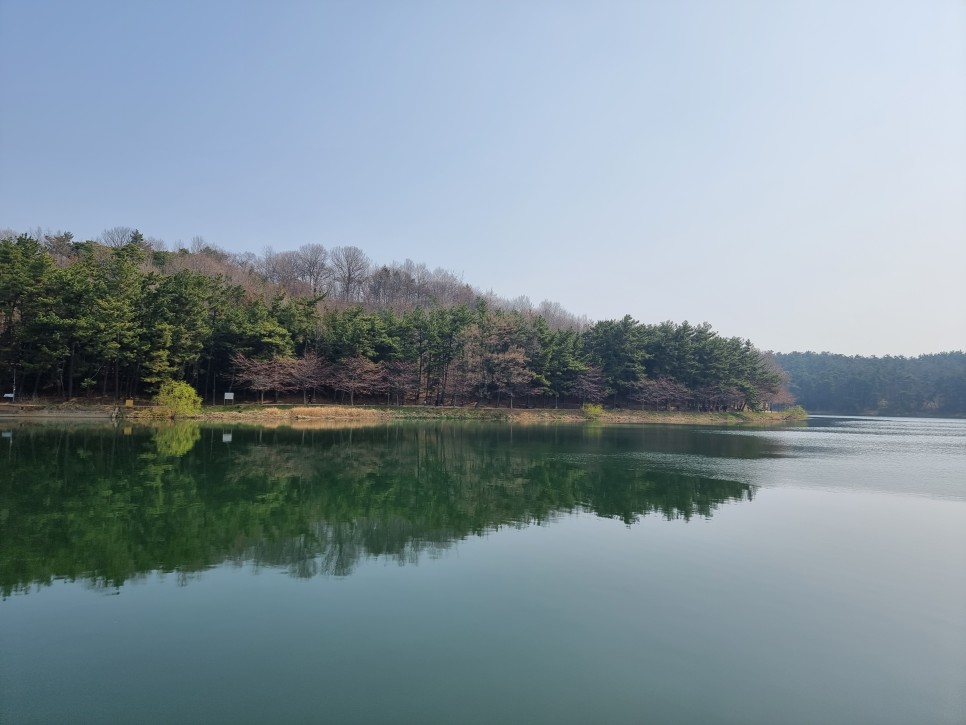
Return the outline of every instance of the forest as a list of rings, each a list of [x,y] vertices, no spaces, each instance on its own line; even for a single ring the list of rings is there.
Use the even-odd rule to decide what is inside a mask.
[[[966,353],[959,351],[908,357],[853,357],[831,353],[797,352],[774,356],[790,378],[789,387],[801,405],[811,412],[849,414],[910,416],[966,416]]]
[[[171,249],[131,228],[112,228],[96,240],[76,241],[69,232],[2,235],[0,242],[0,374],[5,390],[21,399],[147,399],[167,380],[188,381],[208,403],[219,403],[230,390],[239,400],[407,404],[559,407],[590,403],[655,409],[738,410],[791,402],[778,363],[747,340],[721,337],[707,324],[674,323],[644,324],[630,317],[589,322],[548,301],[534,307],[525,297],[509,301],[475,289],[450,272],[410,262],[375,265],[360,248],[307,244],[294,251],[235,255],[195,239],[190,248]]]
[[[476,289],[452,273],[409,261],[377,265],[359,248],[306,244],[293,251],[233,254],[195,238],[189,248],[174,248],[127,227],[114,227],[93,240],[77,242],[69,232],[0,233],[0,388],[19,399],[107,400],[150,398],[164,380],[188,381],[208,403],[220,403],[232,391],[236,401],[358,402],[396,404],[555,407],[599,403],[615,407],[703,410],[762,409],[798,402],[812,412],[854,414],[966,416],[966,355],[961,351],[909,357],[852,357],[824,352],[762,353],[747,340],[721,337],[706,323],[642,323],[630,317],[592,322],[548,301],[534,306],[526,296],[510,300]]]

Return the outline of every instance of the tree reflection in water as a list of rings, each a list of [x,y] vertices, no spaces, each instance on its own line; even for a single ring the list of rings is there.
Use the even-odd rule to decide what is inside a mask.
[[[309,430],[234,428],[228,437],[222,430],[189,423],[157,428],[26,428],[15,430],[0,471],[0,588],[4,596],[58,579],[85,580],[96,586],[116,586],[156,571],[186,575],[228,561],[286,568],[293,576],[348,575],[364,557],[385,557],[405,564],[440,552],[463,538],[500,529],[546,523],[571,512],[587,511],[632,525],[651,513],[671,520],[710,516],[722,502],[753,499],[754,486],[650,467],[623,454],[652,450],[707,456],[753,458],[776,454],[763,439],[750,436],[697,436],[689,430],[596,429],[578,426],[520,427],[461,424],[398,425],[355,429]]]

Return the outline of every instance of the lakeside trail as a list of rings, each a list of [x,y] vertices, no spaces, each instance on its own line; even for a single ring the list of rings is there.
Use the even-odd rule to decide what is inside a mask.
[[[495,421],[528,424],[595,422],[603,424],[748,425],[784,424],[804,420],[799,414],[780,412],[707,412],[649,411],[622,409],[606,410],[593,414],[580,409],[555,409],[424,406],[351,406],[332,404],[293,405],[250,404],[230,406],[205,406],[199,415],[187,417],[201,422],[242,423],[276,426],[289,425],[301,427],[308,423],[324,423],[331,427],[369,425],[402,420]],[[0,405],[0,419],[37,420],[102,420],[121,419],[135,421],[159,420],[159,409],[146,405],[129,408],[110,404],[50,403],[12,403]]]

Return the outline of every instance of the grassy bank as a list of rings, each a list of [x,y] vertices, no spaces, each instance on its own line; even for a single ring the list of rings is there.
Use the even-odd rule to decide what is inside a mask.
[[[254,405],[207,406],[194,418],[202,421],[250,423],[281,425],[324,421],[333,425],[373,424],[395,420],[424,420],[505,421],[523,424],[535,424],[559,422],[596,422],[608,424],[760,425],[781,424],[805,418],[799,411],[784,413],[758,412],[694,412],[623,410],[586,411],[579,409],[511,409],[507,408],[407,406],[398,407],[327,405]],[[138,406],[130,408],[108,404],[52,403],[25,404],[0,404],[0,418],[39,419],[145,419],[158,418],[160,411],[152,406]]]

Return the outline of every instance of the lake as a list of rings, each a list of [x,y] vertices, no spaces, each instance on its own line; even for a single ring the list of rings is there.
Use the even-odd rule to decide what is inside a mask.
[[[695,723],[854,723],[917,725],[966,723],[966,421],[813,417],[806,425],[761,430],[662,426],[411,424],[349,429],[171,427],[7,427],[0,444],[0,723]]]

